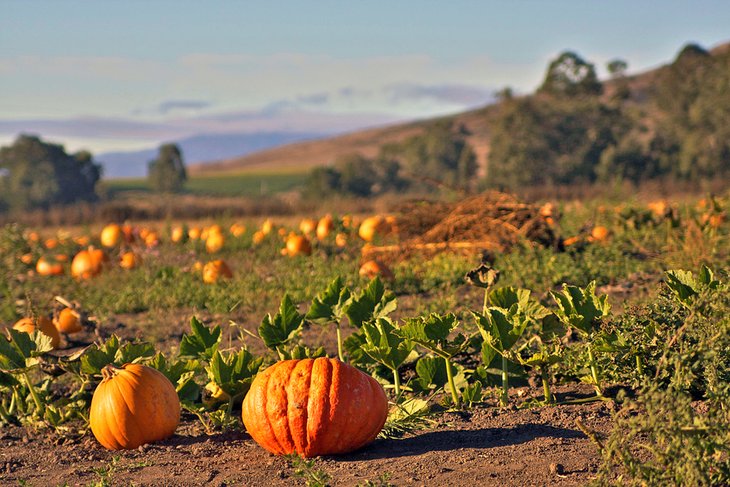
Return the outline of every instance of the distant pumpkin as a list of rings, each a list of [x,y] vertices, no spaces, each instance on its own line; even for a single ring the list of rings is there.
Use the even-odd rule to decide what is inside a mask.
[[[62,275],[64,271],[62,264],[58,262],[53,262],[48,259],[44,257],[40,257],[36,265],[36,271],[39,275],[44,276],[51,276]]]
[[[31,333],[37,329],[43,334],[51,338],[51,344],[54,349],[58,348],[60,343],[60,336],[58,331],[51,320],[43,315],[35,318],[26,317],[19,320],[13,325],[13,329],[23,332]]]
[[[121,242],[122,236],[122,231],[121,227],[117,224],[109,224],[103,228],[100,237],[101,244],[105,247],[110,248],[116,247]]]
[[[386,219],[380,215],[367,218],[361,223],[357,234],[366,242],[372,242],[377,236],[381,237],[390,233],[390,224]]]
[[[369,260],[362,264],[359,270],[359,275],[366,278],[371,279],[377,276],[384,278],[389,280],[394,279],[394,275],[392,271],[384,264],[376,260]]]
[[[304,255],[310,255],[312,251],[311,243],[305,236],[299,235],[290,235],[286,241],[286,252],[289,256]]]
[[[83,329],[79,317],[78,313],[70,308],[63,308],[54,322],[55,327],[60,333],[69,334],[77,333]]]
[[[326,215],[320,219],[317,225],[316,231],[316,235],[319,240],[323,240],[327,238],[334,228],[334,224],[333,219],[331,215]]]
[[[88,249],[78,252],[72,261],[71,268],[72,277],[83,279],[88,279],[99,274],[101,272],[103,264],[108,261],[108,256],[100,249],[89,247]]]
[[[315,231],[318,223],[314,220],[310,218],[305,218],[301,220],[299,227],[300,230],[303,234],[308,235]]]
[[[209,253],[215,253],[219,251],[223,248],[225,242],[225,238],[220,231],[209,231],[206,241],[206,251]]]
[[[600,242],[606,241],[608,238],[610,233],[608,229],[604,226],[595,226],[591,232],[591,236],[593,241]]]
[[[230,279],[234,276],[229,266],[222,260],[219,259],[206,263],[203,269],[203,282],[210,284],[218,282],[222,278]]]
[[[136,268],[139,264],[139,258],[133,252],[129,251],[122,254],[120,258],[120,262],[119,264],[121,268],[129,270]]]

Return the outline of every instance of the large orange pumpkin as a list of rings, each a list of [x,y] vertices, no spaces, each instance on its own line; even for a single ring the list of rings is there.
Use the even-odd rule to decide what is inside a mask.
[[[247,431],[260,446],[275,454],[289,454],[295,452],[305,457],[345,453],[353,451],[373,441],[384,425],[388,412],[388,402],[382,386],[372,378],[357,369],[338,360],[321,357],[316,359],[290,360],[278,362],[256,376],[242,406],[242,418]]]
[[[60,341],[60,336],[58,331],[51,320],[44,316],[38,316],[40,317],[32,318],[27,317],[21,319],[15,323],[13,327],[14,329],[22,332],[31,333],[37,329],[42,333],[51,338],[51,344],[54,349],[58,348]]]
[[[180,403],[174,386],[162,373],[150,367],[137,364],[126,364],[119,368],[108,364],[102,371],[103,379],[93,394],[89,416],[90,427],[95,437],[105,448],[115,450],[136,448],[141,445],[165,439],[173,435],[179,423],[180,417]]]

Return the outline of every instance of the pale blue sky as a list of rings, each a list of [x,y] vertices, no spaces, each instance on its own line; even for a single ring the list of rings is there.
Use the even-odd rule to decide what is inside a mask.
[[[686,42],[696,42],[708,48],[730,39],[730,1],[448,1],[210,1],[42,1],[0,0],[0,144],[22,131],[38,132],[73,149],[87,147],[94,151],[149,146],[159,141],[204,132],[251,132],[273,130],[333,132],[397,120],[431,116],[471,108],[489,101],[494,90],[508,85],[523,93],[538,87],[548,61],[564,49],[572,49],[597,65],[601,74],[606,61],[618,57],[628,60],[630,72],[638,72],[671,60]]]

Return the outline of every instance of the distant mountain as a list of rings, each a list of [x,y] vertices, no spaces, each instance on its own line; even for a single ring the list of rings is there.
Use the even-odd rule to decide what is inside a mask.
[[[243,156],[251,153],[294,142],[321,138],[330,135],[323,133],[314,133],[263,132],[246,134],[205,134],[188,137],[176,142],[181,148],[186,165],[197,164]],[[104,169],[103,175],[105,179],[116,178],[141,177],[147,176],[147,163],[156,157],[158,152],[158,147],[134,151],[100,153],[94,158],[101,163]]]

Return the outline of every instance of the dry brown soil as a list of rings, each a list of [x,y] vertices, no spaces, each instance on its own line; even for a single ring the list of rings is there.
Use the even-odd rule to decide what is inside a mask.
[[[593,477],[599,464],[596,448],[576,426],[575,419],[581,419],[590,430],[605,434],[610,428],[610,402],[526,409],[477,408],[467,413],[445,413],[437,417],[434,426],[399,439],[380,440],[351,455],[318,459],[313,468],[330,474],[330,485],[358,485],[368,480],[376,482],[385,474],[393,485],[494,485],[505,486],[584,485]],[[63,438],[54,433],[11,427],[0,430],[0,485],[88,485],[106,478],[110,485],[216,485],[305,485],[305,481],[297,476],[289,460],[271,455],[260,448],[243,430],[207,435],[195,417],[185,415],[176,435],[167,441],[130,451],[117,452],[107,451],[96,442],[90,432],[78,439]],[[560,396],[564,399],[572,395],[564,389]],[[111,470],[107,475],[98,469]]]

